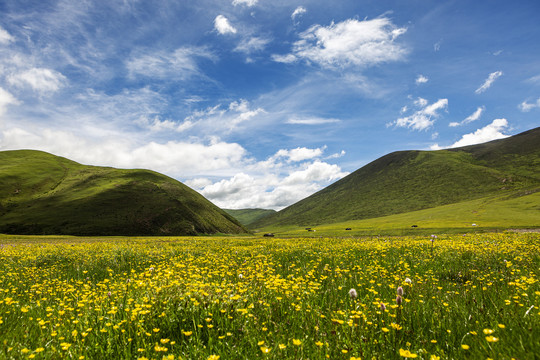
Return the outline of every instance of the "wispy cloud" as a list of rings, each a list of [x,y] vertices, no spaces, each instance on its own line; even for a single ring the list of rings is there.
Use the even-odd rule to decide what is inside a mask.
[[[524,101],[517,107],[523,112],[527,112],[535,108],[540,108],[540,98],[539,98],[535,101],[537,102],[530,103],[526,101]]]
[[[55,92],[65,85],[67,81],[66,77],[57,71],[45,68],[31,68],[31,69],[21,72],[13,74],[8,77],[8,82],[12,85],[20,87],[30,86],[34,90],[42,94]]]
[[[446,110],[448,106],[448,99],[440,99],[436,102],[430,105],[428,103],[426,99],[420,98],[415,101],[415,105],[421,108],[409,116],[398,118],[393,124],[397,127],[406,127],[415,130],[425,130],[431,127],[435,121],[436,118],[440,117],[440,111]]]
[[[358,66],[363,67],[391,61],[402,60],[408,51],[394,40],[406,32],[407,28],[400,28],[396,26],[387,18],[376,18],[378,19],[359,21],[353,18],[336,24],[334,23],[328,26],[314,25],[300,35],[300,39],[293,44],[292,53],[284,55],[275,55],[273,60],[283,62],[291,62],[302,59],[329,68],[335,67]]]
[[[251,7],[257,4],[258,0],[233,0],[232,4],[235,6],[239,5],[243,5],[249,7]]]
[[[339,119],[329,118],[310,117],[308,117],[310,118],[291,118],[286,121],[286,123],[290,124],[311,125],[320,125],[322,124],[337,123],[341,121]]]
[[[451,127],[455,127],[467,124],[468,123],[478,120],[481,116],[484,111],[485,111],[485,108],[486,107],[482,106],[477,108],[477,110],[462,121],[460,122],[452,122],[448,125]]]
[[[244,53],[248,55],[257,52],[262,52],[265,48],[271,41],[270,39],[261,37],[250,37],[242,40],[236,48],[233,50]]]
[[[300,17],[307,12],[307,10],[306,8],[302,6],[298,6],[293,12],[291,15],[291,20],[292,18],[293,23],[297,24],[297,18]]]
[[[147,50],[148,51],[137,51],[127,60],[126,67],[131,77],[137,77],[137,76],[156,79],[186,79],[193,76],[201,76],[202,74],[197,62],[200,59],[206,59],[214,61],[217,57],[205,47],[181,47],[172,52]]]
[[[0,116],[4,114],[6,111],[8,106],[11,105],[15,105],[19,104],[19,101],[10,93],[4,89],[0,87]]]
[[[237,29],[231,25],[228,19],[223,15],[217,15],[214,21],[214,26],[218,33],[223,35],[228,34],[235,34],[237,33]]]
[[[1,27],[0,28],[0,44],[8,44],[14,40],[13,36],[10,35],[6,30]]]
[[[479,88],[475,90],[475,93],[478,94],[482,93],[491,87],[494,81],[504,74],[503,73],[502,71],[495,71],[497,72],[490,73],[488,77],[485,81]]]

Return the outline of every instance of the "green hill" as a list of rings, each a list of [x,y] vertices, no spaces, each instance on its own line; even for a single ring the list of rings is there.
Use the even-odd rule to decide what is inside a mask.
[[[242,233],[247,231],[234,218],[214,205],[192,189],[175,180],[161,174],[146,170],[124,170],[105,167],[87,166],[40,151],[22,150],[0,152],[0,233],[23,234],[115,235],[188,235],[222,233]]]
[[[374,218],[403,213],[492,196],[508,196],[525,191],[534,192],[540,190],[540,127],[511,137],[482,144],[446,150],[432,151],[401,151],[388,154],[372,162],[324,189],[276,213],[251,224],[250,228],[254,229],[272,226],[311,226]]]
[[[242,225],[246,226],[262,218],[275,213],[277,211],[266,209],[222,209],[238,220]]]

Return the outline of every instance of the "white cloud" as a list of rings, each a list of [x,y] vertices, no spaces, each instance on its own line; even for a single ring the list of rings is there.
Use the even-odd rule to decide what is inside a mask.
[[[324,67],[368,66],[390,61],[395,61],[403,59],[407,52],[405,48],[395,42],[396,38],[406,32],[406,28],[399,28],[392,24],[388,18],[376,18],[378,19],[360,21],[351,19],[325,27],[320,25],[315,25],[299,35],[301,39],[293,44],[292,53],[287,55],[276,55],[272,58],[276,61],[289,63],[299,59],[303,59],[320,65]]]
[[[497,72],[490,73],[488,77],[482,85],[477,89],[475,91],[476,94],[479,94],[485,91],[490,88],[494,81],[498,78],[503,75],[502,71],[495,71]]]
[[[490,124],[484,127],[477,130],[473,133],[463,135],[461,139],[450,146],[450,148],[460,147],[482,143],[494,140],[508,137],[510,135],[503,134],[504,129],[508,127],[508,123],[506,119],[496,119]]]
[[[208,143],[203,143],[179,141],[170,141],[162,143],[150,142],[139,145],[128,136],[121,138],[117,136],[112,136],[95,138],[86,136],[82,137],[72,132],[49,129],[38,129],[26,130],[19,128],[11,128],[1,132],[0,145],[1,150],[19,149],[24,148],[41,150],[69,158],[84,164],[120,167],[121,168],[143,168],[155,170],[177,178],[216,173],[224,175],[229,174],[249,162],[246,150],[239,144],[220,141],[216,139]]]
[[[286,123],[290,124],[311,125],[318,125],[332,123],[337,123],[341,121],[339,119],[329,118],[310,117],[308,118],[292,118],[286,121]]]
[[[8,44],[14,40],[13,36],[10,35],[6,30],[1,27],[0,28],[0,44],[4,44],[4,45]]]
[[[252,38],[243,39],[240,43],[234,50],[240,52],[247,54],[251,54],[255,52],[259,52],[265,49],[265,48],[271,40],[266,38],[256,37],[250,37]]]
[[[338,153],[335,153],[324,158],[327,159],[331,159],[343,157],[346,153],[344,150],[340,150],[342,151]]]
[[[287,158],[289,162],[298,162],[319,157],[321,156],[326,148],[325,147],[312,149],[303,147],[299,147],[292,150],[280,149],[271,159],[277,159],[281,157]]]
[[[424,107],[429,103],[427,99],[426,99],[419,97],[418,99],[414,101],[414,105],[416,105],[418,107]]]
[[[480,105],[474,113],[470,115],[461,122],[452,122],[448,125],[451,127],[455,127],[459,126],[478,120],[481,116],[484,111],[485,111],[485,107]]]
[[[240,5],[244,5],[248,7],[251,7],[257,4],[258,0],[233,0],[232,4],[235,6]]]
[[[237,33],[237,29],[231,25],[229,21],[226,17],[222,15],[218,15],[215,19],[214,22],[214,26],[218,33],[223,34],[221,35],[228,34],[235,34]]]
[[[286,63],[292,63],[297,61],[298,59],[295,55],[291,54],[282,55],[276,54],[274,54],[271,56],[273,61],[277,62]]]
[[[228,133],[240,130],[242,124],[257,119],[257,117],[267,113],[262,107],[252,107],[250,103],[243,98],[238,101],[234,101],[228,104],[226,108],[221,105],[217,105],[206,109],[195,111],[189,116],[184,119],[184,122],[189,122],[190,126],[206,134],[217,134]]]
[[[415,82],[417,85],[421,84],[426,83],[430,80],[429,79],[423,75],[419,74],[415,81]]]
[[[156,79],[186,79],[192,76],[202,76],[202,75],[197,63],[197,58],[203,58],[211,60],[215,60],[215,55],[205,48],[201,47],[181,47],[172,52],[136,52],[125,63],[131,77],[140,76]]]
[[[287,174],[283,176],[273,173],[269,173],[258,175],[247,174],[243,172],[237,174],[229,178],[198,188],[203,195],[221,207],[238,209],[255,207],[279,210],[312,194],[333,181],[340,179],[349,173],[341,171],[339,166],[316,160],[310,163],[305,163],[299,168],[287,168]]]
[[[9,105],[15,105],[19,104],[19,102],[12,94],[0,87],[0,116],[4,114],[6,112],[8,104]]]
[[[415,105],[422,108],[413,114],[406,117],[398,118],[393,124],[398,127],[404,127],[411,128],[415,130],[425,130],[431,127],[435,121],[436,118],[440,117],[440,111],[447,109],[448,105],[448,99],[440,99],[436,102],[430,105],[428,103],[425,99],[420,98],[415,101]]]
[[[531,83],[540,83],[540,75],[535,75],[537,76],[534,76],[526,80],[526,82]]]
[[[539,98],[535,101],[537,102],[529,103],[527,101],[523,101],[518,107],[521,111],[526,112],[527,112],[535,108],[540,108],[540,98]]]
[[[8,77],[8,82],[12,85],[20,87],[29,86],[34,90],[40,93],[49,93],[58,91],[62,87],[63,87],[67,80],[65,76],[58,72],[47,68],[31,68],[31,69],[18,73],[13,74]]]
[[[296,18],[302,15],[307,12],[307,9],[302,6],[298,6],[293,12],[291,16],[291,18],[293,21],[294,23],[296,20]]]

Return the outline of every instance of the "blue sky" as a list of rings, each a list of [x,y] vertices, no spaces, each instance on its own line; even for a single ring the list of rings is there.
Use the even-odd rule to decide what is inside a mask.
[[[0,0],[0,150],[39,149],[86,164],[156,170],[186,183],[222,208],[254,207],[280,209],[317,191],[384,154],[398,150],[432,150],[483,142],[512,135],[540,126],[540,1],[431,1],[409,0],[383,1],[270,1],[266,0],[190,1],[42,1]]]

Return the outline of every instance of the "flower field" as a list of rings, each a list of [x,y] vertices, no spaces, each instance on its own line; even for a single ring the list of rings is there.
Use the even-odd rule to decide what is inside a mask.
[[[0,359],[348,359],[534,359],[540,352],[540,233],[500,233],[421,237],[402,237],[343,239],[188,238],[0,238]]]

